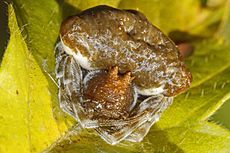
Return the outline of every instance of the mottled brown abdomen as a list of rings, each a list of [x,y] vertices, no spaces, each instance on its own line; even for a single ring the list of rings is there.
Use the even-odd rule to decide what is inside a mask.
[[[75,53],[79,52],[88,59],[92,68],[97,69],[108,69],[114,66],[119,66],[119,73],[126,73],[130,71],[135,78],[133,83],[141,90],[162,87],[164,95],[169,96],[175,95],[187,89],[192,81],[191,73],[186,68],[174,43],[158,29],[154,26],[139,12],[131,10],[120,10],[105,6],[100,6],[84,11],[81,14],[71,17],[63,22],[61,28],[61,41]]]

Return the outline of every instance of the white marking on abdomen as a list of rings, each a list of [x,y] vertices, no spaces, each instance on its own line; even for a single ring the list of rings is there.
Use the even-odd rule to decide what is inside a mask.
[[[61,42],[65,52],[68,54],[73,56],[74,58],[81,66],[82,67],[87,70],[95,70],[96,68],[91,67],[91,64],[87,57],[83,56],[80,52],[81,51],[77,50],[77,54],[70,48],[66,45],[65,45],[63,41],[61,39]]]
[[[148,96],[161,94],[165,91],[164,90],[163,86],[161,86],[157,88],[142,89],[140,89],[136,86],[137,93],[138,93],[142,95]]]

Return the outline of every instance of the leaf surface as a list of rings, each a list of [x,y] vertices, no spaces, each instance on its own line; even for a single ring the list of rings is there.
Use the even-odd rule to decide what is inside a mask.
[[[9,18],[10,40],[1,65],[0,74],[0,139],[0,152],[38,152],[49,146],[49,144],[56,140],[61,134],[54,118],[51,103],[51,97],[48,88],[48,83],[39,66],[29,51],[25,42],[21,35],[21,32],[18,26],[12,5],[9,5]]]
[[[195,123],[191,123],[185,126],[176,127],[163,130],[160,130],[158,127],[154,126],[149,134],[145,138],[142,142],[138,143],[133,143],[123,142],[115,146],[110,146],[107,144],[97,136],[93,134],[91,130],[86,130],[80,131],[76,128],[67,134],[45,151],[46,152],[56,153],[59,152],[73,153],[77,151],[82,152],[108,152],[112,153],[119,152],[141,152],[145,153],[154,152],[163,152],[170,153],[175,152],[180,153],[184,152],[193,153],[209,153],[224,152],[228,152],[230,148],[230,132],[212,123],[204,122],[197,122]]]
[[[62,1],[48,0],[31,1],[27,0],[14,0],[15,14],[12,5],[9,5],[9,16],[10,40],[3,59],[0,70],[0,148],[0,152],[36,152],[140,152],[197,152],[203,153],[228,152],[230,149],[230,132],[222,127],[206,121],[226,100],[230,98],[230,67],[229,24],[229,1],[218,7],[218,9],[208,10],[204,10],[198,15],[201,10],[199,1],[186,0],[182,2],[169,1],[119,0],[105,0],[101,1],[95,0],[79,0],[75,1],[71,0]],[[104,4],[112,6],[129,9],[137,9],[143,12],[151,21],[167,33],[176,30],[183,30],[192,34],[198,34],[202,31],[208,33],[203,35],[208,36],[213,35],[213,31],[209,32],[209,26],[221,21],[221,25],[218,30],[215,38],[201,39],[191,42],[195,47],[194,54],[185,61],[192,72],[194,80],[191,89],[175,98],[173,105],[164,112],[159,122],[152,127],[149,133],[142,142],[138,143],[123,142],[115,146],[108,145],[92,130],[80,130],[73,119],[61,111],[57,98],[57,88],[54,77],[54,55],[53,51],[58,38],[61,21],[68,16],[90,7]]]

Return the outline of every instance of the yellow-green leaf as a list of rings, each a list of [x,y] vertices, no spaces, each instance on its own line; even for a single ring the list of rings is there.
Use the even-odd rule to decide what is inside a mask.
[[[230,47],[227,43],[222,43],[222,37],[227,42],[230,38],[227,33],[229,28],[229,15],[225,13],[222,26],[220,28],[218,38],[191,42],[195,47],[195,53],[186,61],[193,74],[194,79],[191,90],[175,98],[173,105],[165,112],[159,122],[154,126],[146,137],[142,142],[138,143],[123,142],[115,146],[111,146],[107,144],[96,134],[94,130],[80,130],[78,126],[73,126],[76,122],[60,110],[57,98],[57,86],[55,85],[54,66],[54,55],[53,50],[58,39],[59,31],[59,27],[63,19],[84,9],[97,5],[106,4],[111,6],[129,9],[138,9],[144,13],[147,17],[163,31],[168,32],[179,29],[189,33],[193,33],[198,34],[202,31],[209,33],[209,26],[213,24],[218,27],[215,23],[222,20],[223,7],[224,3],[218,6],[218,9],[209,10],[206,12],[200,8],[200,1],[195,1],[187,0],[179,2],[173,1],[151,1],[142,0],[138,1],[122,0],[105,0],[101,1],[95,0],[67,0],[63,1],[55,0],[41,0],[32,2],[28,0],[12,0],[15,7],[16,19],[11,4],[9,10],[9,26],[11,36],[0,70],[0,152],[72,152],[183,152],[194,152],[203,153],[228,152],[230,144],[230,132],[214,124],[204,121],[218,109],[230,96],[230,63],[229,59],[230,55],[229,51]],[[229,7],[225,7],[225,12],[229,12]],[[17,21],[20,23],[18,28]],[[26,38],[25,41],[22,36]]]
[[[50,91],[48,89],[48,83],[40,68],[29,51],[18,26],[12,5],[9,5],[9,17],[10,39],[1,65],[0,74],[0,145],[0,152],[4,153],[9,152],[39,152],[47,147],[61,135],[53,114]]]
[[[225,12],[223,16],[223,20],[219,30],[218,36],[219,34],[220,38],[223,38],[226,43],[230,43],[230,27],[229,29],[230,23],[230,0],[228,0],[226,3],[225,8]]]
[[[17,20],[19,22],[19,26],[23,29],[22,35],[26,38],[25,40],[29,50],[34,57],[41,69],[46,78],[46,80],[48,83],[48,87],[47,87],[50,92],[51,100],[51,104],[53,112],[53,115],[57,121],[58,126],[60,131],[64,132],[66,128],[70,127],[75,123],[74,120],[64,113],[60,109],[57,97],[57,86],[55,83],[54,67],[55,63],[54,56],[54,48],[58,39],[59,33],[59,29],[62,19],[62,11],[57,1],[53,0],[41,0],[32,2],[28,0],[14,0],[13,5],[15,9]]]
[[[212,123],[204,122],[197,122],[195,123],[191,123],[187,125],[162,130],[155,126],[142,142],[138,143],[133,143],[123,142],[115,146],[110,146],[100,139],[99,136],[94,135],[91,130],[86,130],[80,131],[77,127],[69,132],[63,137],[56,142],[49,148],[46,149],[45,152],[54,153],[64,152],[67,153],[82,152],[86,153],[95,152],[104,152],[115,153],[119,152],[152,153],[156,153],[160,152],[167,153],[173,153],[171,152],[182,153],[184,152],[189,153],[216,153],[218,152],[223,153],[227,153],[230,149],[230,132]]]

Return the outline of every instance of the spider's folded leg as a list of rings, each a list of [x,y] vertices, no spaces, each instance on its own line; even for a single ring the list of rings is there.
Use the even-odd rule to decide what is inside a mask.
[[[81,69],[78,63],[74,60],[73,56],[66,54],[60,43],[59,43],[55,49],[56,65],[56,76],[58,80],[59,89],[58,94],[59,101],[60,103],[60,107],[66,112],[75,118],[76,118],[76,113],[74,110],[74,104],[78,104],[80,102],[82,78]]]
[[[159,120],[161,113],[165,110],[172,104],[173,98],[171,97],[165,97],[161,100],[163,101],[157,106],[155,105],[156,107],[154,112],[150,118],[145,123],[141,125],[136,129],[127,137],[126,136],[126,140],[134,142],[139,142],[143,140],[143,139],[147,134],[153,124]],[[151,99],[148,101],[151,106],[152,101],[154,107],[154,103]]]
[[[130,122],[130,124],[128,124],[121,126],[114,126],[102,127],[96,128],[96,130],[103,139],[107,142],[114,145],[125,139],[129,141],[136,142],[137,142],[141,141],[148,132],[150,128],[159,118],[161,114],[172,102],[173,98],[169,97],[164,97],[163,95],[159,95],[157,96],[153,96],[148,98],[142,102],[141,103],[138,107],[136,115],[140,116],[139,117],[139,119],[134,122]],[[143,114],[144,115],[138,115],[141,114],[142,112]]]

